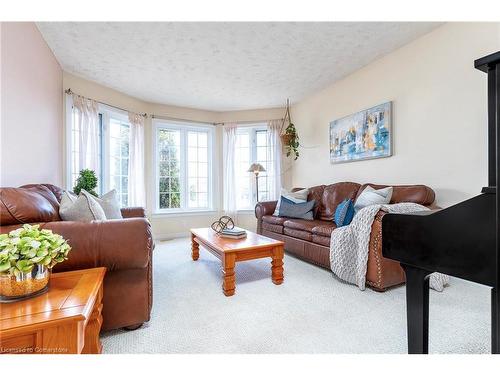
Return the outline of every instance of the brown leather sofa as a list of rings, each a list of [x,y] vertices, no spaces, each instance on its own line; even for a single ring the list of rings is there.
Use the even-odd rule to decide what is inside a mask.
[[[342,182],[329,185],[322,185],[309,188],[308,200],[316,200],[314,220],[293,219],[282,217],[273,216],[277,201],[261,202],[256,205],[255,212],[257,219],[257,233],[284,241],[286,252],[316,265],[330,269],[330,239],[332,231],[336,228],[333,218],[337,205],[347,198],[355,201],[365,187],[369,185],[376,189],[382,188],[389,185],[361,184],[350,182]],[[369,253],[366,278],[367,285],[378,291],[383,291],[389,287],[404,283],[405,279],[404,273],[398,262],[384,258],[382,254],[381,238],[382,218],[385,212],[379,211],[376,216],[372,226],[369,248]],[[432,208],[435,198],[435,192],[430,188],[423,185],[401,185],[394,186],[391,203],[410,202],[421,204]]]
[[[122,213],[124,219],[84,222],[61,221],[58,210],[63,190],[51,184],[42,185],[26,185],[19,188],[0,188],[0,233],[7,233],[25,223],[36,224],[60,234],[67,239],[72,248],[68,256],[68,260],[55,266],[53,272],[57,272],[105,266],[107,271],[104,281],[103,316],[103,331],[118,328],[135,329],[150,319],[152,303],[152,251],[154,246],[149,222],[145,217],[144,208],[123,208]]]

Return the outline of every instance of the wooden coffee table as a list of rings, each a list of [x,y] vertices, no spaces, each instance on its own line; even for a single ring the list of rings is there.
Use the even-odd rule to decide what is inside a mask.
[[[76,354],[80,353],[99,354],[102,350],[99,334],[102,322],[102,313],[103,279],[106,271],[105,267],[51,274],[49,288],[47,293],[22,301],[0,304],[0,353],[15,354],[29,353],[52,354]]]
[[[247,231],[247,237],[243,239],[231,239],[220,237],[210,228],[198,228],[196,229],[191,229],[192,249],[192,258],[195,262],[199,257],[199,245],[203,246],[214,255],[221,260],[223,280],[222,286],[223,292],[226,296],[232,296],[235,292],[235,262],[271,257],[272,282],[277,285],[282,284],[284,279],[283,272],[284,243],[249,231]]]

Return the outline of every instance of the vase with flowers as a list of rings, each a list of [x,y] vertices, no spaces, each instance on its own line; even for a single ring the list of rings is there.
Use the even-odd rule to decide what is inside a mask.
[[[66,240],[60,235],[46,229],[40,229],[39,225],[32,225],[26,224],[8,234],[0,234],[0,302],[7,302],[26,298],[40,294],[48,290],[48,285],[51,269],[58,263],[65,261],[71,248]]]

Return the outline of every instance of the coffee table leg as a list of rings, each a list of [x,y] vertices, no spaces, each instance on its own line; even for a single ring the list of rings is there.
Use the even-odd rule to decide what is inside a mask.
[[[235,291],[235,258],[236,258],[235,254],[228,253],[230,254],[224,254],[222,258],[222,266],[223,282],[222,287],[223,291],[226,296],[230,296],[234,295]]]
[[[282,284],[284,279],[283,273],[283,264],[284,250],[283,246],[280,246],[273,248],[272,257],[272,280],[274,284],[278,285]]]
[[[195,235],[193,234],[191,234],[191,243],[192,257],[193,261],[195,261],[199,259],[199,245],[195,240]]]

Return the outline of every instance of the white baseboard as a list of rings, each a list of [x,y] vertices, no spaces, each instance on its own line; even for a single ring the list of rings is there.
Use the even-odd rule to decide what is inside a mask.
[[[153,236],[154,240],[157,241],[163,241],[170,240],[178,238],[185,238],[190,236],[190,232],[188,231],[184,231],[186,232],[169,233],[165,234],[158,234]]]

